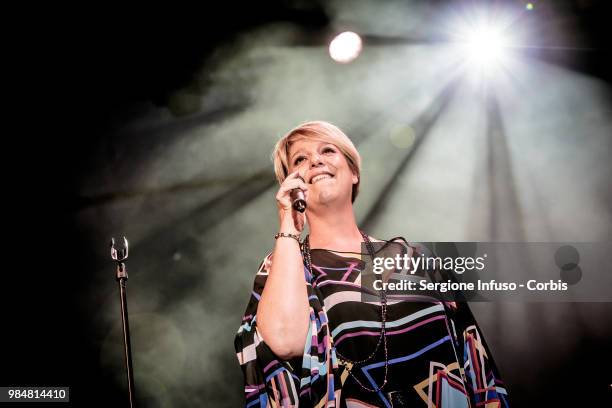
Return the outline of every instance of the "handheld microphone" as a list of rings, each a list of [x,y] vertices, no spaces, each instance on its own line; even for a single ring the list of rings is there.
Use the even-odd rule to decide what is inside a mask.
[[[290,191],[290,198],[292,203],[292,207],[297,211],[301,212],[305,212],[307,206],[304,193],[301,189],[297,188]],[[301,177],[297,176],[303,181],[305,180]]]

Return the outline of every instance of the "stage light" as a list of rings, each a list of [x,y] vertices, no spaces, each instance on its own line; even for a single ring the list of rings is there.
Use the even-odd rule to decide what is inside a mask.
[[[504,34],[502,30],[491,25],[485,24],[481,24],[476,26],[467,28],[464,30],[459,40],[460,52],[470,65],[470,69],[475,69],[482,72],[488,73],[502,66],[506,60],[510,41]]]
[[[533,3],[527,3],[526,5],[526,9],[530,11],[534,9],[534,7]]]
[[[329,54],[334,61],[341,63],[347,63],[353,61],[360,53],[362,49],[362,40],[356,33],[348,31],[336,36],[331,42],[329,46]]]
[[[526,62],[523,52],[528,45],[533,34],[533,19],[524,19],[526,11],[521,7],[513,7],[505,6],[500,3],[496,3],[488,6],[477,7],[473,5],[463,7],[448,15],[448,19],[442,23],[448,39],[448,52],[449,64],[455,67],[455,71],[467,81],[476,86],[486,89],[493,86],[498,88],[517,78],[517,73]]]
[[[505,53],[507,45],[507,40],[499,30],[487,25],[482,25],[467,31],[467,35],[463,45],[465,54],[469,62],[475,65],[479,68],[487,70],[494,67],[502,62],[505,57]]]

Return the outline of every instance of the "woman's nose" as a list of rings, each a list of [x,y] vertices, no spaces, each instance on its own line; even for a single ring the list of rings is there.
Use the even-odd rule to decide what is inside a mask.
[[[318,155],[313,155],[311,161],[311,167],[316,167],[322,164],[323,164],[321,155],[316,154]]]

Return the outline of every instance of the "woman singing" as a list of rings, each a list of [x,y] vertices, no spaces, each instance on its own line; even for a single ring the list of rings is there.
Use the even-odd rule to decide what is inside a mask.
[[[361,277],[367,261],[371,263],[382,247],[394,246],[415,256],[423,246],[407,243],[402,239],[383,241],[372,238],[358,228],[352,206],[359,191],[361,159],[352,142],[340,129],[329,123],[317,121],[305,123],[290,131],[277,142],[273,153],[275,170],[280,187],[276,196],[279,218],[279,228],[273,251],[265,257],[255,277],[254,288],[235,341],[236,350],[245,380],[246,407],[300,406],[305,407],[488,407],[507,406],[507,396],[488,348],[466,303],[444,302],[434,298],[396,299],[380,290],[374,299],[364,299]],[[304,193],[307,208],[304,213],[294,210],[290,193],[297,188]],[[309,233],[300,243],[300,236],[307,222]]]

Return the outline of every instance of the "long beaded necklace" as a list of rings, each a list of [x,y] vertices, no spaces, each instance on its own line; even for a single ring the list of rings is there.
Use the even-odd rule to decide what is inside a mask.
[[[376,346],[372,352],[366,358],[359,360],[353,360],[341,355],[336,348],[336,354],[339,359],[345,362],[352,364],[351,368],[345,368],[348,372],[363,389],[370,392],[378,392],[383,389],[387,383],[388,367],[388,352],[386,332],[387,302],[386,294],[384,289],[379,292],[381,307],[381,332]],[[353,368],[358,364],[362,364],[374,358],[377,352],[380,347],[381,343],[383,344],[385,361],[384,368],[384,379],[381,386],[376,385],[376,388],[371,388],[363,384],[352,372]],[[307,268],[312,277],[312,262],[308,235],[304,240],[303,245],[303,253]],[[375,256],[375,252],[367,234],[360,230],[370,256],[373,262]]]

